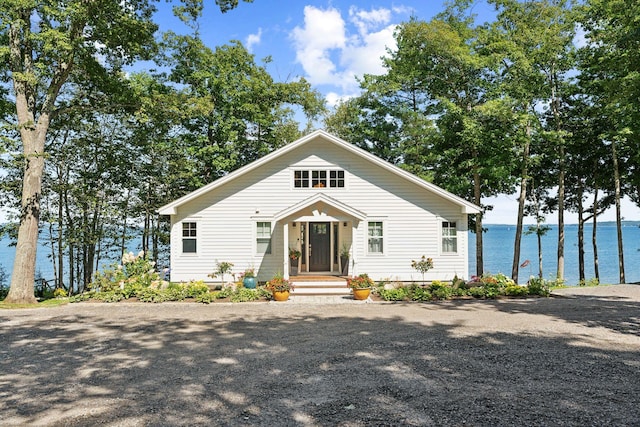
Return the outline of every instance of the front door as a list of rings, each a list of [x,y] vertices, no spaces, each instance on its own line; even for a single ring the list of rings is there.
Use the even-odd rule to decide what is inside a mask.
[[[319,223],[309,223],[309,246],[310,251],[309,256],[309,271],[331,271],[330,258],[330,223],[326,222],[321,222]]]

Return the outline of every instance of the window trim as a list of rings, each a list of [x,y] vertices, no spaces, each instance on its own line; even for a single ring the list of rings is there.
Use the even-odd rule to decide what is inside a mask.
[[[458,237],[459,233],[458,226],[459,221],[454,221],[447,219],[439,219],[439,247],[441,255],[449,255],[454,256],[460,254],[459,247],[459,241]],[[452,239],[455,247],[455,251],[445,251],[445,239]],[[445,236],[445,230],[454,230],[455,234],[453,236],[449,235]],[[455,224],[452,227],[451,224]]]
[[[378,256],[384,256],[386,253],[386,242],[385,244],[387,230],[386,221],[378,219],[368,219],[366,223],[367,224],[366,231],[366,251],[367,255]],[[369,228],[371,223],[379,223],[381,226],[381,236],[372,236],[376,239],[379,239],[381,242],[381,252],[374,252],[370,251],[370,239],[373,238],[369,234]]]
[[[324,190],[328,189],[343,190],[347,188],[347,173],[345,169],[333,167],[303,167],[301,168],[292,168],[291,185],[292,189],[297,190],[307,190],[311,189],[316,190]],[[332,173],[336,176],[333,178],[331,177]],[[339,177],[340,173],[343,177]]]
[[[274,230],[272,221],[264,220],[256,220],[254,223],[254,243],[255,241],[254,253],[259,256],[265,256],[273,254],[273,234]],[[259,235],[259,224],[269,224],[269,234],[267,246],[266,250],[263,252],[259,251],[259,240],[266,240],[266,237]],[[260,242],[261,243],[265,242]]]
[[[180,229],[181,235],[180,234],[181,244],[181,255],[186,255],[188,256],[198,254],[198,231],[199,227],[198,222],[191,219],[181,221],[181,225]],[[185,251],[185,240],[194,241],[194,251]],[[193,229],[189,228],[190,229],[185,230],[185,225],[189,225],[194,225]],[[187,236],[184,235],[185,231],[187,231],[194,234],[192,235]]]

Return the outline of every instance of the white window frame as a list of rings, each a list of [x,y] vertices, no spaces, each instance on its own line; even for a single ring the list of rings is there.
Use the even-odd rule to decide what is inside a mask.
[[[273,225],[272,221],[265,221],[257,220],[254,227],[255,239],[254,238],[255,246],[255,253],[260,256],[271,255],[273,251],[273,238],[272,240],[273,232]],[[261,243],[264,244],[267,239],[262,233],[261,235],[260,227],[261,224],[269,224],[269,233],[267,245],[265,251],[261,251],[260,248]]]
[[[385,255],[386,251],[386,237],[387,231],[386,222],[382,220],[376,219],[368,219],[366,225],[367,223],[366,232],[366,247],[367,255],[381,256]],[[370,224],[378,224],[378,222],[381,226],[381,236],[370,236],[369,232],[370,228]],[[374,252],[370,250],[370,238],[378,239],[381,241],[380,245],[381,251]]]
[[[180,230],[181,248],[181,255],[193,255],[198,253],[198,245],[199,247],[198,238],[198,233],[199,225],[197,221],[191,220],[185,220],[181,222]],[[195,246],[193,251],[185,251],[185,245],[184,247],[185,240],[193,241]],[[193,229],[190,228],[185,230],[185,226],[188,224],[193,224]],[[185,231],[192,233],[193,231],[193,235],[185,236]]]
[[[324,190],[328,189],[337,190],[343,190],[347,188],[347,177],[348,175],[346,170],[341,168],[325,167],[305,167],[303,168],[293,168],[291,175],[291,188],[295,190]],[[305,173],[306,171],[306,185],[296,186],[296,172]],[[314,186],[313,184],[314,180],[320,180],[319,176],[322,172],[324,176],[323,180],[326,186]],[[331,179],[331,173],[335,173],[336,177]],[[338,186],[337,184],[342,180],[343,186]],[[342,179],[337,176],[341,172],[343,175]],[[336,184],[336,186],[330,186],[333,180]],[[314,178],[314,174],[319,175]]]
[[[459,255],[458,224],[459,221],[453,221],[445,219],[441,219],[439,222],[440,226],[439,241],[440,239],[440,253],[444,255]],[[449,251],[445,250],[445,239],[452,240],[455,250],[453,251]],[[454,230],[454,235],[449,234],[450,230]]]

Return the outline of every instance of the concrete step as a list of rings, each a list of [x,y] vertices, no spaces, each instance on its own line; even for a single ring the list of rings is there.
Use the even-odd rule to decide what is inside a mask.
[[[294,290],[290,293],[293,295],[349,295],[351,291],[346,285],[346,280],[314,281],[305,281],[293,280]]]

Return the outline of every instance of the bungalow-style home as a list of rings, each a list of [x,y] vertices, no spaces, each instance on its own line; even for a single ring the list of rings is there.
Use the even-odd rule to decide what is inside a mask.
[[[468,261],[467,216],[480,212],[477,206],[322,130],[317,130],[159,209],[159,213],[171,216],[171,281],[212,280],[208,275],[216,270],[216,262],[234,263],[233,271],[238,273],[254,267],[259,281],[266,281],[278,273],[288,278],[292,267],[297,264],[294,275],[355,275],[366,273],[375,280],[389,279],[403,281],[422,280],[422,275],[412,268],[411,262],[425,256],[433,259],[434,266],[425,276],[425,280],[450,280],[455,276],[469,278]],[[290,251],[299,252],[300,258],[292,261]]]

